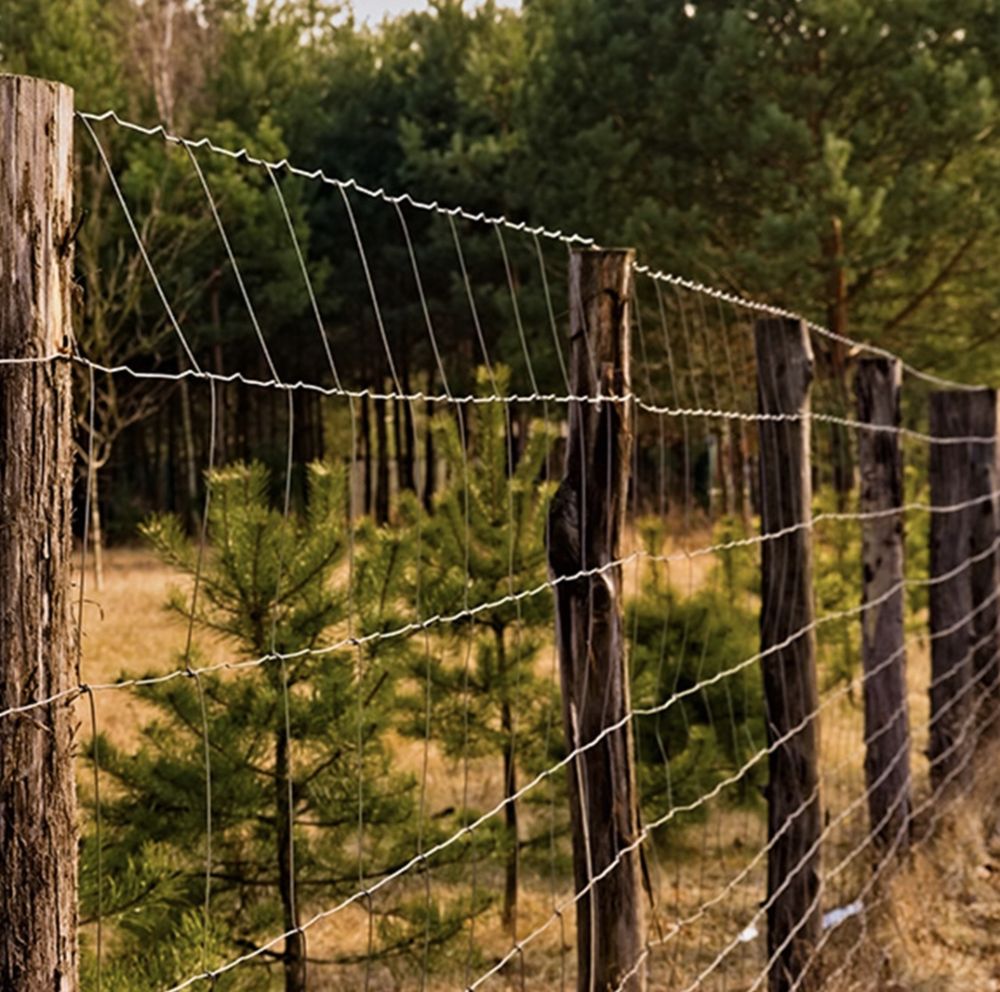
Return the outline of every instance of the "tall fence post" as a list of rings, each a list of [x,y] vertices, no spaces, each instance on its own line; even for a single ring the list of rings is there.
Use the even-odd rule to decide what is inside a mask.
[[[930,534],[931,579],[935,580],[930,587],[931,664],[929,757],[932,783],[936,789],[966,784],[970,774],[971,725],[987,699],[992,703],[997,669],[997,541],[996,499],[996,393],[992,390],[947,390],[931,394],[930,419],[931,435],[947,443],[932,443],[930,455],[931,502],[936,508],[965,503],[964,509],[933,513]],[[974,437],[990,438],[982,442],[954,440]]]
[[[990,725],[995,718],[1000,700],[1000,605],[997,600],[1000,590],[1000,557],[997,546],[1000,535],[1000,504],[997,497],[1000,481],[997,444],[998,419],[997,392],[993,388],[968,392],[970,435],[987,439],[971,445],[968,462],[971,475],[970,497],[978,501],[971,508],[971,573],[974,649],[972,675],[977,682],[976,701],[984,725]]]
[[[36,363],[0,365],[0,711],[69,691],[77,684],[70,620],[72,437],[70,370],[66,363],[43,360]],[[29,992],[75,992],[77,985],[77,836],[73,760],[73,709],[69,697],[53,703],[0,718],[0,988]],[[67,349],[70,337],[73,93],[65,86],[23,77],[0,75],[0,359],[41,359]]]
[[[811,518],[809,389],[813,376],[813,356],[807,329],[802,321],[770,317],[754,324],[760,413],[773,418],[759,421],[760,468],[760,500],[763,536],[788,531],[762,542],[761,650],[769,751],[768,822],[767,942],[770,992],[809,987],[805,973],[821,933],[821,902],[820,849],[821,811],[818,771],[818,694],[813,623],[811,532],[807,525]]]
[[[879,429],[858,431],[862,544],[862,645],[865,751],[865,771],[870,823],[879,848],[907,847],[911,804],[909,719],[907,701],[904,609],[903,470],[899,435],[902,368],[899,360],[879,356],[862,358],[856,369],[855,386],[859,422]]]
[[[621,988],[634,992],[645,989],[645,925],[640,882],[639,826],[622,605],[620,538],[627,499],[632,432],[632,410],[626,397],[630,390],[629,298],[634,254],[631,250],[582,250],[573,252],[570,263],[571,392],[577,397],[604,397],[600,402],[577,401],[570,404],[565,472],[550,513],[549,563],[556,580],[590,571],[557,584],[557,631],[566,740],[572,750],[606,735],[578,755],[568,769],[576,891],[584,893],[576,903],[579,990]]]

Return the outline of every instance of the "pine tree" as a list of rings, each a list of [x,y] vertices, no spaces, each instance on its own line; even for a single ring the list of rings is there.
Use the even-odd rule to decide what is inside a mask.
[[[752,591],[756,566],[752,551],[736,549],[721,553],[701,587],[685,596],[672,586],[655,561],[640,593],[627,603],[626,627],[629,638],[632,702],[638,710],[669,705],[659,712],[636,718],[636,745],[645,819],[651,820],[708,792],[723,778],[741,768],[759,749],[764,739],[763,697],[758,664],[744,665],[758,649],[757,593]],[[738,798],[744,802],[754,799],[767,769],[758,763],[738,782]],[[648,519],[640,524],[651,554],[663,546],[664,526],[660,519]],[[690,690],[735,667],[737,671],[695,693]]]
[[[325,905],[356,890],[366,866],[390,862],[401,831],[407,832],[413,806],[411,778],[394,773],[382,737],[392,709],[394,655],[375,638],[363,649],[325,650],[325,645],[379,630],[394,604],[370,593],[375,584],[387,588],[396,580],[381,553],[357,552],[353,590],[344,558],[351,541],[343,474],[320,465],[309,466],[307,507],[302,518],[272,508],[269,473],[258,464],[230,466],[209,476],[211,503],[203,563],[175,516],[155,517],[143,529],[164,561],[197,581],[198,597],[176,590],[168,607],[199,631],[219,637],[245,662],[264,661],[232,676],[211,673],[138,688],[137,695],[158,712],[132,753],[101,738],[90,750],[99,755],[101,774],[114,783],[102,804],[108,877],[122,879],[104,910],[138,940],[124,940],[120,966],[124,987],[150,987],[150,967],[190,970],[189,956],[146,955],[149,938],[188,945],[204,899],[206,816],[211,816],[210,902],[205,934],[206,956],[254,948],[262,936],[297,928],[303,904],[320,901]],[[287,992],[306,989],[306,935],[298,931],[287,940],[280,958]],[[211,770],[211,805],[205,786]]]
[[[526,424],[517,439],[509,406],[505,401],[510,371],[504,366],[477,370],[478,395],[490,401],[473,404],[462,424],[450,413],[437,416],[434,425],[438,446],[448,467],[448,484],[437,496],[420,545],[424,603],[430,612],[448,614],[469,610],[445,631],[451,649],[415,666],[414,675],[429,681],[433,729],[450,757],[497,757],[501,760],[505,803],[501,845],[504,855],[503,923],[512,932],[516,930],[520,844],[519,805],[513,798],[518,786],[518,764],[540,762],[554,699],[551,684],[536,672],[536,660],[553,622],[551,592],[520,596],[546,582],[545,512],[555,486],[541,477],[553,434],[551,426],[541,420]]]

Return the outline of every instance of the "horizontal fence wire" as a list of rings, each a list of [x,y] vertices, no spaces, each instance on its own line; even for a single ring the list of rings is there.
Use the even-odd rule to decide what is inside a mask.
[[[911,716],[913,692],[866,732],[856,703],[876,678],[969,629],[963,665],[995,667],[997,588],[969,605],[958,620],[927,633],[925,597],[966,584],[1000,555],[1000,533],[935,571],[922,559],[923,523],[995,514],[1000,488],[946,503],[927,499],[928,464],[942,451],[996,446],[996,434],[932,432],[922,387],[980,390],[913,366],[888,350],[835,333],[788,310],[655,269],[641,261],[630,262],[632,374],[611,385],[594,354],[583,355],[597,389],[577,389],[567,323],[591,312],[564,259],[549,260],[542,244],[598,250],[594,239],[381,189],[130,122],[113,112],[78,114],[125,224],[120,244],[152,286],[135,322],[158,327],[156,355],[88,356],[83,333],[64,354],[0,357],[5,369],[67,363],[75,370],[84,540],[79,580],[80,682],[70,690],[0,708],[0,718],[19,719],[87,697],[93,777],[84,850],[94,849],[95,917],[86,924],[98,990],[114,959],[126,875],[146,851],[115,847],[127,833],[130,746],[101,735],[99,701],[115,689],[136,694],[135,738],[167,747],[143,708],[165,700],[197,742],[182,819],[197,816],[205,848],[180,871],[198,879],[197,898],[187,898],[200,948],[161,988],[175,992],[203,983],[239,983],[243,966],[339,968],[344,980],[368,989],[380,967],[419,988],[565,987],[575,979],[574,940],[607,880],[640,857],[650,932],[616,974],[616,992],[629,992],[641,975],[677,988],[760,987],[820,911],[825,921],[795,989],[825,964],[850,919],[859,935],[834,964],[846,970],[868,933],[880,881],[896,869],[911,825],[929,810],[942,817],[985,732],[983,709],[993,687],[971,677],[927,718]],[[111,456],[111,392],[129,389],[144,397],[122,436],[169,403],[179,402],[187,451],[190,520],[175,523],[190,587],[172,601],[186,628],[175,668],[155,661],[143,675],[141,630],[119,679],[86,678],[94,622],[85,588],[92,520],[100,520],[97,477]],[[140,205],[131,203],[99,124],[163,140],[185,170],[204,235],[232,283],[211,344],[190,312],[220,307],[204,289],[184,300]],[[818,364],[811,405],[794,412],[760,412],[753,322],[765,317],[801,322],[810,336],[897,363],[914,382],[901,423],[873,423],[850,415],[842,381]],[[562,463],[585,414],[611,412],[635,434],[621,544],[599,565],[577,552],[570,567],[550,565],[563,540],[547,511],[565,496]],[[634,685],[622,712],[585,736],[559,715],[559,649],[552,627],[562,598],[583,587],[617,595]],[[304,316],[279,327],[233,210],[201,150],[261,173],[292,257]],[[277,837],[276,866],[249,880],[225,859],[238,769],[235,712],[259,685],[271,694],[266,725],[281,747],[243,762],[256,777],[281,783],[256,829]],[[624,738],[635,762],[639,828],[602,864],[593,864],[594,838],[576,836],[565,783]],[[255,510],[257,551],[270,540],[273,603],[251,617],[258,650],[230,648],[248,626],[221,620],[219,566],[233,561],[234,478]],[[766,556],[801,538],[821,557],[813,579],[819,614],[758,651],[759,573]],[[764,429],[791,446],[795,429],[811,430],[812,501],[799,521],[767,531],[761,527]],[[293,179],[333,188],[344,218],[332,258],[353,272],[348,306],[322,291],[314,249],[297,234]],[[887,509],[867,510],[836,474],[868,433],[910,443],[906,497]],[[793,725],[771,733],[758,670],[804,642],[817,642],[819,703]],[[769,759],[820,726],[833,727],[816,783],[767,837],[764,788]],[[329,450],[321,473],[343,472],[335,549],[311,550],[307,458],[301,456],[305,403],[315,401]],[[915,803],[886,847],[900,798],[877,823],[864,822],[869,803],[942,720],[961,723],[937,762],[960,758],[944,779],[914,760]],[[859,542],[865,526],[888,520],[905,529],[906,573],[862,602]],[[319,574],[338,592],[336,618],[289,646],[280,605]],[[858,631],[881,608],[904,601],[907,638],[877,665],[858,673]],[[825,862],[817,895],[777,946],[764,946],[765,920],[819,853]],[[823,802],[820,832],[778,885],[764,887],[768,860]],[[251,882],[272,901],[252,933],[227,933],[226,898]],[[325,690],[352,695],[334,737],[306,740],[304,712]],[[339,798],[336,849],[320,872],[313,846],[328,827],[308,799],[314,778]],[[902,720],[909,734],[874,778],[865,780],[863,756]],[[390,836],[380,819],[389,789],[410,790],[409,830]],[[612,487],[605,466],[567,463],[589,501]],[[943,689],[954,675],[931,671],[906,676],[923,693]],[[422,499],[411,459],[420,433],[427,437]],[[264,452],[274,484],[253,489],[252,464]],[[585,848],[586,883],[569,868],[572,840]],[[401,558],[408,562],[408,586],[377,570]],[[339,917],[346,940],[340,949],[321,925]],[[409,785],[391,777],[394,764],[416,763]],[[396,232],[391,270],[379,222]],[[386,690],[408,711],[378,711]],[[565,291],[569,310],[556,309],[553,288]],[[434,557],[453,556],[447,576]]]
[[[445,615],[436,614],[394,629],[358,636],[349,636],[324,645],[286,653],[275,652],[236,662],[228,661],[197,667],[180,668],[155,676],[122,680],[109,683],[82,683],[76,687],[43,699],[0,710],[0,718],[25,712],[86,693],[158,685],[181,678],[257,668],[272,662],[327,655],[374,642],[404,637],[440,625],[453,624],[491,610],[540,595],[561,585],[609,572],[640,560],[663,564],[688,562],[693,559],[782,539],[800,531],[810,530],[824,521],[858,521],[900,516],[908,512],[950,514],[991,503],[1000,498],[999,490],[943,507],[914,502],[886,511],[819,513],[806,522],[768,533],[668,554],[652,554],[640,549],[604,565],[554,577],[530,589],[511,594]],[[986,549],[968,558],[954,569],[931,578],[905,579],[871,602],[818,618],[767,650],[749,657],[730,669],[684,692],[692,695],[778,651],[825,624],[853,617],[881,604],[905,588],[929,586],[948,581],[974,564],[985,560],[997,551],[995,542]],[[661,707],[636,710],[633,715],[651,715],[662,712],[673,703]],[[623,723],[608,729],[608,733],[619,728]]]

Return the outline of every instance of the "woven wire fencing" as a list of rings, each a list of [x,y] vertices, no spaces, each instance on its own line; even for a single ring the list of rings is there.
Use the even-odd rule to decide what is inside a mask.
[[[995,394],[944,380],[789,313],[673,276],[577,236],[395,195],[103,115],[80,114],[78,136],[101,166],[91,180],[120,206],[117,262],[83,257],[95,322],[64,357],[74,369],[80,552],[75,591],[81,682],[57,697],[21,700],[0,712],[8,720],[71,704],[80,717],[81,925],[84,988],[107,989],[776,989],[821,988],[852,967],[891,871],[972,783],[975,758],[994,717],[997,674]],[[137,202],[115,159],[124,142],[142,142],[147,164],[169,176],[162,202]],[[304,203],[327,221],[306,235]],[[127,538],[128,550],[102,548],[108,530]]]

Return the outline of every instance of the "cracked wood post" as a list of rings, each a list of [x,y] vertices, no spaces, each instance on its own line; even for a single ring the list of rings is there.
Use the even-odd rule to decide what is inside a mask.
[[[0,365],[0,711],[72,689],[77,683],[70,620],[70,591],[72,442],[70,368],[66,362]],[[0,719],[0,988],[25,992],[75,992],[77,985],[77,839],[73,756],[74,718],[70,698]],[[0,358],[40,358],[66,350],[71,334],[70,293],[72,270],[71,237],[73,94],[66,86],[28,78],[0,75]]]
[[[871,516],[862,520],[862,604],[875,603],[861,614],[865,749],[865,771],[870,822],[877,846],[883,851],[896,845],[903,851],[907,848],[911,805],[909,717],[907,703],[906,662],[904,634],[904,572],[903,469],[899,435],[894,429],[900,426],[901,362],[884,357],[864,357],[858,362],[855,384],[859,422],[891,430],[859,430],[860,511]]]
[[[623,626],[621,566],[609,564],[620,558],[620,540],[627,500],[633,415],[630,403],[613,400],[570,403],[565,473],[550,510],[549,561],[553,577],[571,576],[585,569],[594,573],[556,586],[556,620],[566,741],[571,749],[597,739],[611,724],[625,723],[578,756],[568,768],[575,888],[584,893],[576,903],[578,972],[577,985],[580,991],[616,988],[637,992],[647,988],[644,961],[645,935],[633,731],[630,719],[630,695]],[[624,397],[630,390],[629,304],[634,253],[630,250],[574,250],[570,266],[571,392],[588,397]]]
[[[820,852],[821,812],[818,772],[818,705],[813,604],[811,530],[805,526],[811,518],[809,389],[813,376],[813,355],[807,330],[802,321],[770,317],[754,324],[760,413],[767,415],[785,415],[791,418],[759,421],[761,519],[764,536],[795,527],[781,537],[762,541],[761,652],[769,753],[768,815],[767,942],[770,992],[814,988],[819,982],[810,967],[821,930],[821,898]]]
[[[997,537],[996,499],[987,497],[997,489],[996,454],[996,393],[992,390],[956,390],[931,393],[930,432],[936,438],[989,437],[989,442],[932,443],[930,453],[931,502],[935,506],[969,503],[964,509],[931,514],[931,578],[955,574],[930,586],[931,667],[929,756],[932,785],[941,790],[969,782],[974,724],[983,706],[995,706],[994,686],[997,672],[997,554],[991,549]]]

